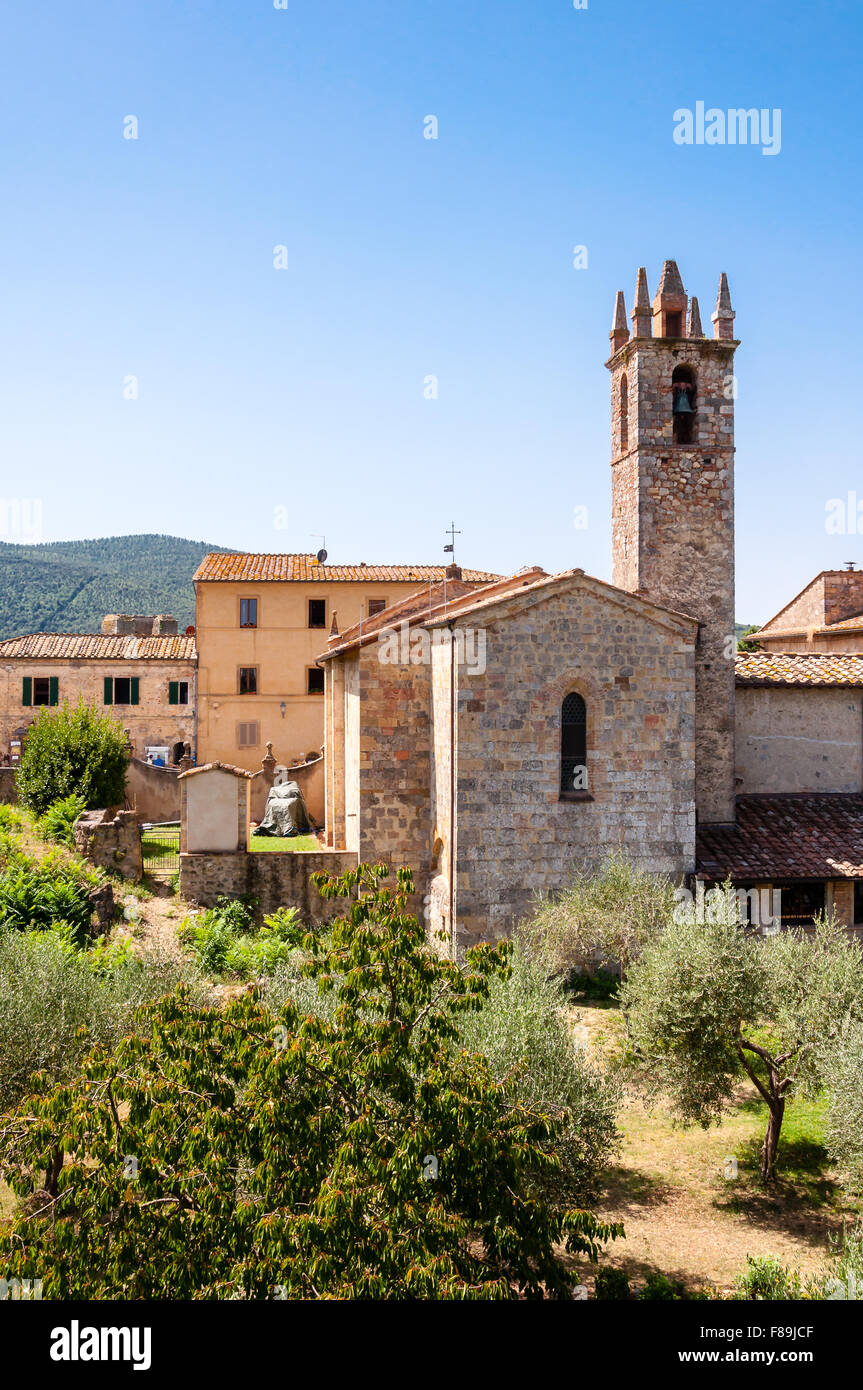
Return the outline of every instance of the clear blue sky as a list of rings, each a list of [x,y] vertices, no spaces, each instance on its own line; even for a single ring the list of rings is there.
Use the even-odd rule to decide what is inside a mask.
[[[453,517],[463,563],[506,571],[534,562],[610,577],[608,336],[615,289],[631,298],[637,266],[646,264],[652,293],[663,257],[675,258],[708,323],[720,271],[727,270],[738,316],[737,617],[764,620],[820,569],[863,557],[863,537],[825,532],[826,501],[863,487],[858,419],[861,238],[861,6],[852,2],[592,0],[580,11],[568,0],[290,0],[286,12],[267,0],[86,0],[85,4],[24,5],[2,4],[0,187],[3,191],[0,404],[5,496],[42,498],[45,540],[156,530],[250,550],[313,550],[324,532],[332,561],[437,561]],[[677,146],[672,138],[674,110],[709,106],[782,108],[782,152],[766,157],[758,147]],[[572,269],[575,244],[588,247],[588,269]],[[274,246],[288,246],[288,270],[273,269]],[[439,118],[439,140],[423,139],[425,116]],[[122,138],[127,115],[139,118],[139,139]],[[424,378],[439,377],[439,399],[424,399]],[[573,528],[574,507],[588,507],[588,529]],[[124,378],[135,375],[140,398],[124,400]]]

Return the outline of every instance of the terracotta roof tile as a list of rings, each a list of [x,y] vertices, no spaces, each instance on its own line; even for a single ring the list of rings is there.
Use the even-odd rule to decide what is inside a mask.
[[[863,655],[819,653],[775,653],[759,651],[750,653],[737,653],[735,661],[735,675],[737,686],[863,687]]]
[[[218,761],[213,761],[187,770],[179,774],[177,780],[194,776],[207,772],[214,771],[226,772],[239,778],[252,780],[258,774],[234,765]]]
[[[828,624],[818,631],[830,633],[837,631],[858,631],[863,630],[863,614],[861,614]]]
[[[801,794],[738,796],[737,800],[737,824],[733,827],[699,827],[696,838],[697,871],[713,882],[721,882],[730,876],[734,882],[791,879],[863,878],[863,794]]]
[[[0,642],[0,661],[12,659],[43,660],[171,660],[194,661],[196,657],[196,642],[193,636],[164,635],[143,637],[125,635],[36,633],[21,636]]]
[[[446,567],[433,565],[335,565],[318,563],[313,554],[234,554],[212,553],[205,556],[194,576],[194,581],[293,582],[425,582],[443,580]],[[464,569],[461,576],[466,583],[490,583],[500,576],[485,571]]]

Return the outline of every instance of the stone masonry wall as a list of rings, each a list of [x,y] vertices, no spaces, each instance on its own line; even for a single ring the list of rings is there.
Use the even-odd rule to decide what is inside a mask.
[[[459,947],[506,935],[518,919],[530,911],[535,895],[564,887],[575,866],[598,862],[607,851],[620,846],[643,868],[678,876],[693,871],[695,859],[695,705],[694,624],[656,623],[638,604],[616,599],[604,585],[575,577],[570,588],[509,612],[505,621],[487,620],[487,667],[482,675],[459,668],[457,758],[458,787],[457,912]],[[560,799],[560,717],[562,700],[574,690],[586,699],[589,800]]]
[[[359,664],[359,859],[410,865],[414,871],[418,893],[424,894],[432,857],[430,788],[431,784],[430,749],[431,673],[429,664],[384,664],[379,658],[381,650],[375,642],[360,650]]]
[[[612,460],[614,582],[700,621],[696,660],[696,795],[699,818],[706,823],[734,821],[734,680],[733,661],[734,607],[734,410],[732,382],[734,343],[699,338],[683,344],[678,340],[634,338],[612,358],[613,400],[619,395],[619,379],[625,371],[628,380],[629,452]],[[697,381],[696,443],[689,446],[672,443],[672,374],[676,366],[691,366]]]
[[[120,811],[113,820],[105,821],[106,811],[97,810],[85,813],[76,823],[73,832],[75,847],[78,853],[99,867],[112,871],[127,879],[136,881],[141,880],[143,869],[140,833],[135,812]]]
[[[296,907],[309,925],[320,925],[343,913],[345,908],[345,899],[323,900],[310,881],[311,873],[318,872],[340,874],[357,865],[357,854],[344,851],[298,852],[287,851],[268,853],[180,853],[180,891],[187,900],[204,907],[213,906],[219,896],[238,897],[250,895],[258,899],[260,917],[274,912],[280,907]]]
[[[863,791],[863,694],[856,689],[780,688],[742,688],[737,689],[736,705],[738,794],[817,791],[846,793]]]

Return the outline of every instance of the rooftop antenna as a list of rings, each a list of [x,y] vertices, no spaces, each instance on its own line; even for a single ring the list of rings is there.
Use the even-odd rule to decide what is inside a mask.
[[[848,561],[843,563],[846,571],[854,571],[855,569],[856,562],[852,561]]]
[[[316,533],[309,533],[315,538],[321,540],[323,546],[317,551],[316,556],[318,563],[323,564],[327,558],[327,551],[325,547],[326,539],[324,535],[320,535]]]

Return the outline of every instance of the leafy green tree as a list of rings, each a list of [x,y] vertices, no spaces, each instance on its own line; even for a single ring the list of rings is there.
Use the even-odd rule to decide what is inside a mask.
[[[303,1013],[289,1002],[275,1015],[252,991],[221,1009],[195,1007],[182,990],[141,1013],[137,1032],[112,1051],[96,1050],[70,1085],[43,1088],[8,1121],[0,1138],[0,1168],[25,1203],[0,1239],[0,1264],[11,1278],[38,1270],[47,1297],[144,1298],[569,1298],[575,1282],[559,1247],[597,1257],[599,1243],[622,1232],[582,1211],[553,1212],[532,1193],[527,1175],[557,1162],[543,1150],[556,1122],[513,1101],[506,1086],[494,1080],[483,1057],[453,1050],[458,1014],[482,1006],[490,978],[506,970],[507,948],[475,947],[464,969],[433,954],[406,903],[413,886],[409,870],[400,870],[395,891],[380,886],[387,869],[362,866],[338,879],[313,876],[324,897],[358,895],[325,939],[297,934],[307,954],[306,973],[338,1001],[331,1018]],[[33,1194],[34,1172],[45,1174],[42,1191]]]
[[[726,889],[725,910],[700,924],[694,917],[671,920],[632,967],[623,992],[631,1041],[640,1059],[651,1090],[667,1092],[682,1123],[707,1126],[722,1116],[742,1075],[748,1076],[767,1107],[768,1123],[761,1151],[761,1178],[766,1182],[775,1182],[777,1150],[786,1103],[791,1094],[814,1094],[824,1083],[825,1059],[837,1049],[846,1020],[863,1017],[863,954],[844,929],[832,921],[820,921],[813,935],[788,930],[759,936],[738,921],[738,906],[731,889]]]
[[[759,625],[755,624],[749,624],[741,634],[736,646],[737,652],[753,652],[760,651],[761,647],[758,642],[749,640],[752,634],[759,631]]]
[[[28,731],[17,775],[18,797],[25,807],[41,817],[56,801],[76,794],[88,809],[121,805],[124,799],[128,751],[125,733],[118,721],[82,701],[75,707],[43,708]]]

